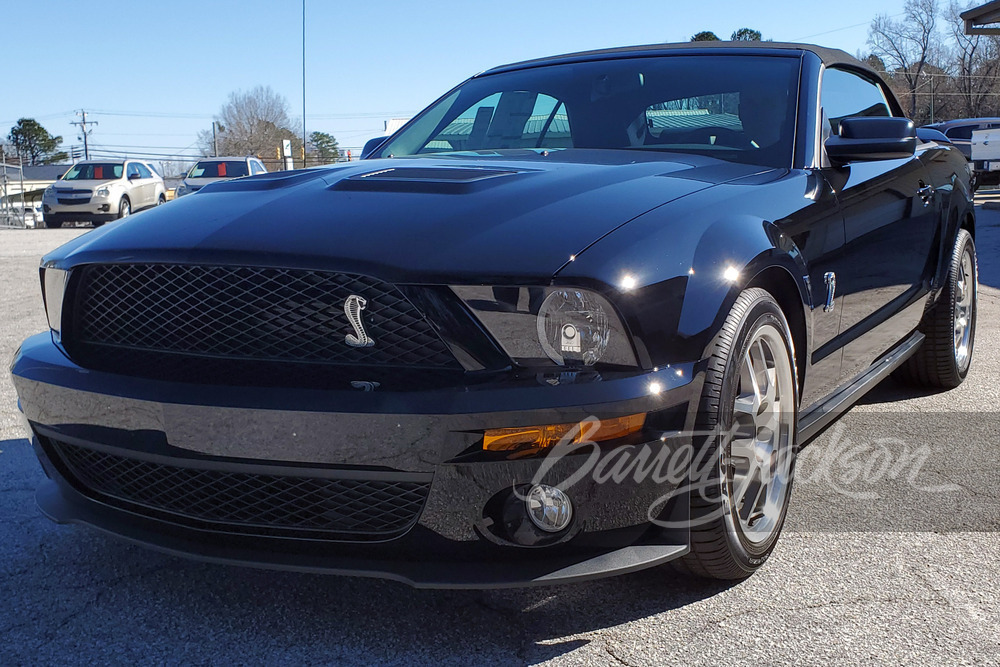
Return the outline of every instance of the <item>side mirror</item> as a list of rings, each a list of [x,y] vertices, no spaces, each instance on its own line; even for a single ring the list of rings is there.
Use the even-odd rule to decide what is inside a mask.
[[[840,136],[831,136],[824,144],[831,163],[841,166],[850,162],[908,158],[914,156],[917,140],[916,131],[913,122],[907,118],[887,117],[854,117],[841,119],[839,123]]]
[[[128,179],[129,181],[136,180],[141,178],[141,175],[137,173],[131,173],[133,174],[129,174]]]
[[[365,144],[362,151],[361,159],[366,159],[389,137],[385,136],[369,139]]]

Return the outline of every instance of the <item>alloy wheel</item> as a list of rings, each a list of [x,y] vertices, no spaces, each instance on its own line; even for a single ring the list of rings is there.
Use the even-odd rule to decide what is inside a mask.
[[[754,335],[740,365],[739,384],[735,400],[725,476],[727,508],[744,539],[752,545],[759,545],[768,541],[779,527],[790,487],[795,418],[795,389],[791,363],[780,332],[772,324],[765,324]]]
[[[973,322],[977,282],[973,258],[970,252],[966,251],[963,255],[959,269],[954,309],[954,342],[955,360],[960,369],[965,370],[969,363],[971,354],[970,345],[973,328]]]

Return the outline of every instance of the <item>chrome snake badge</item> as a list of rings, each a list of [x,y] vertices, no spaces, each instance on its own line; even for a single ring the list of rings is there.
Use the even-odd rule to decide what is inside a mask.
[[[367,307],[367,301],[363,297],[355,295],[351,295],[345,300],[344,309],[345,315],[354,329],[354,334],[349,334],[345,336],[345,341],[349,346],[358,348],[374,346],[375,342],[367,333],[361,318],[361,312]]]

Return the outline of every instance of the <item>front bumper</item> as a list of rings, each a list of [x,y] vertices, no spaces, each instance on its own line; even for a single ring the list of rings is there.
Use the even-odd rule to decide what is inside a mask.
[[[541,474],[544,458],[504,460],[484,455],[478,446],[483,429],[575,421],[647,412],[664,431],[682,430],[701,386],[690,365],[628,378],[579,384],[479,387],[407,393],[231,387],[162,382],[89,371],[70,362],[46,333],[24,342],[11,368],[23,412],[32,426],[36,450],[50,480],[37,491],[42,511],[58,523],[81,523],[156,549],[207,560],[273,568],[391,578],[417,586],[484,587],[572,581],[643,569],[686,553],[687,536],[649,524],[650,508],[677,486],[649,475],[602,481],[588,469],[567,491],[574,500],[575,517],[570,529],[529,546],[519,545],[494,508],[513,488],[537,482],[559,485],[585,467],[591,456],[568,457]],[[97,492],[54,452],[53,442],[121,457],[164,462],[181,469],[213,469],[228,474],[262,469],[280,475],[316,474],[329,477],[425,479],[430,487],[412,523],[395,532],[374,537],[227,525],[121,501],[105,488]],[[654,453],[681,445],[678,440],[653,438],[640,444]]]
[[[117,204],[109,197],[94,197],[79,203],[61,203],[55,198],[43,200],[43,214],[46,219],[52,221],[93,221],[106,222],[117,219]]]

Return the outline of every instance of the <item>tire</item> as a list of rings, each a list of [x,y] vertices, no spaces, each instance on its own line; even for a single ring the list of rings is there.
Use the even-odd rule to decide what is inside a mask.
[[[918,328],[926,337],[919,350],[896,372],[899,379],[918,386],[949,389],[957,387],[964,381],[970,367],[974,349],[978,294],[978,270],[974,240],[966,229],[959,229],[951,256],[947,280],[934,304],[926,310]]]
[[[44,219],[44,223],[46,228],[61,228],[63,225],[63,221],[46,217]]]
[[[118,212],[118,219],[122,219],[129,216],[131,213],[131,206],[129,198],[124,195],[120,201]]]
[[[158,206],[162,205],[166,203],[166,198],[164,194],[160,194],[155,205]]]
[[[704,456],[694,466],[691,495],[691,551],[674,565],[680,571],[702,577],[729,580],[746,578],[760,568],[774,549],[785,518],[793,478],[798,404],[798,388],[791,333],[786,319],[774,298],[764,289],[750,288],[741,293],[710,348],[707,371],[696,423],[696,433],[713,433],[704,440]]]

